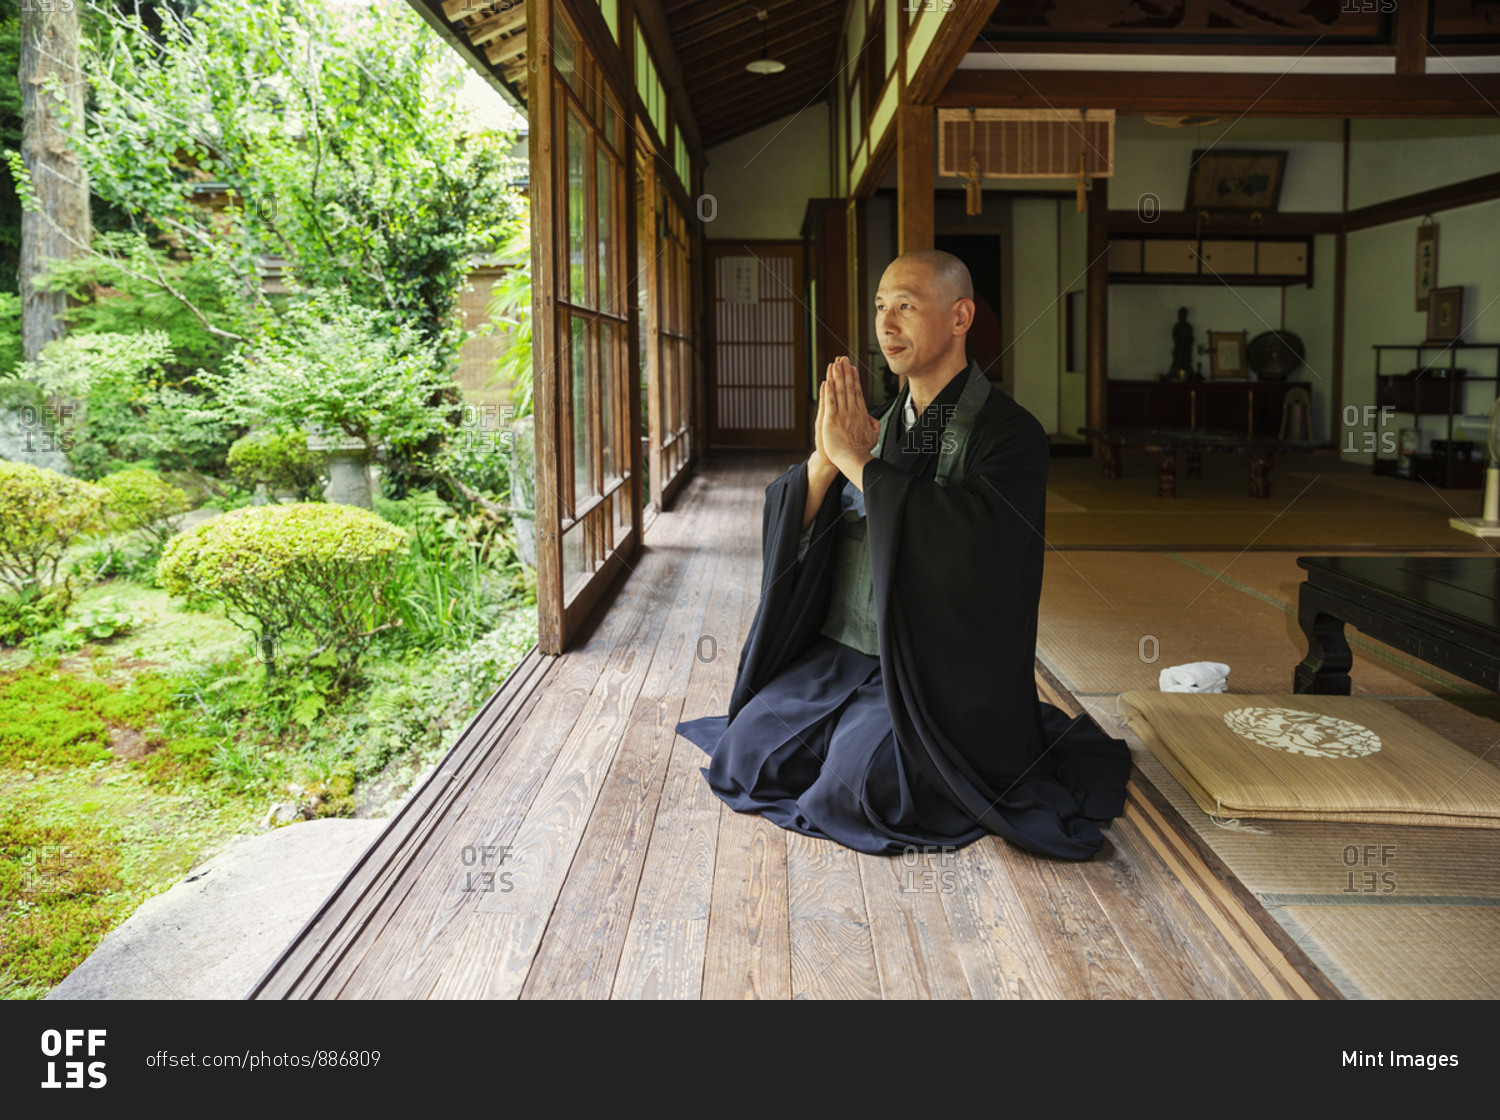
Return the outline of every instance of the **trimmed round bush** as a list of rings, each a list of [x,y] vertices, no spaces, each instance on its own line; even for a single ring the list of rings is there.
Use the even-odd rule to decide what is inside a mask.
[[[156,571],[162,586],[173,595],[205,594],[223,602],[232,621],[273,641],[299,632],[311,639],[313,647],[304,664],[336,665],[340,681],[348,676],[374,634],[400,623],[387,589],[393,564],[408,547],[407,532],[364,509],[324,503],[300,503],[241,508],[224,514],[170,540]]]
[[[110,474],[99,480],[99,484],[110,492],[108,507],[109,518],[116,528],[124,530],[137,530],[161,547],[180,530],[176,518],[188,510],[191,504],[186,493],[149,469],[137,467]]]
[[[80,535],[104,528],[104,507],[110,495],[104,488],[47,469],[0,459],[0,581],[19,596],[46,592],[58,584],[57,571],[67,547]]]
[[[248,490],[262,483],[273,493],[290,490],[305,500],[317,497],[321,475],[321,457],[308,449],[306,433],[299,430],[279,432],[265,428],[234,441],[229,450],[226,463],[235,482]]]

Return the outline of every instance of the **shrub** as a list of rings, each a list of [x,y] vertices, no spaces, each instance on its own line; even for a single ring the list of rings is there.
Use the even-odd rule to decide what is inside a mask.
[[[228,451],[227,465],[234,481],[245,490],[262,483],[272,493],[291,491],[304,501],[316,501],[321,495],[322,465],[319,456],[308,449],[306,433],[298,430],[279,432],[267,429],[251,433],[235,441]]]
[[[17,625],[24,632],[36,632],[34,627],[65,610],[70,596],[69,579],[58,577],[58,568],[69,545],[80,535],[103,528],[103,510],[110,493],[103,488],[42,468],[0,459],[0,588],[9,593],[0,602],[0,640],[13,641]],[[22,615],[42,613],[26,622]]]
[[[98,483],[110,492],[108,507],[109,520],[118,528],[138,532],[159,549],[181,530],[181,515],[191,507],[186,492],[168,483],[152,470],[136,467],[105,476]]]
[[[232,621],[272,642],[299,632],[312,640],[313,648],[303,662],[304,677],[313,665],[334,667],[336,685],[347,681],[372,636],[400,623],[386,586],[392,568],[407,546],[407,533],[373,513],[359,508],[321,503],[300,503],[236,509],[174,538],[165,548],[157,573],[163,587],[173,595],[206,594],[223,602]]]

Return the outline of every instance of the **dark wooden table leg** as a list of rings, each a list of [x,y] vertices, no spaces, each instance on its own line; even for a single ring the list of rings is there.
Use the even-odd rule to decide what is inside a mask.
[[[1121,458],[1119,444],[1109,443],[1104,445],[1103,469],[1105,478],[1121,478]]]
[[[1351,684],[1349,671],[1352,666],[1352,654],[1344,633],[1345,622],[1326,611],[1327,602],[1317,589],[1304,582],[1299,593],[1299,623],[1308,641],[1308,655],[1295,669],[1293,692],[1332,695],[1351,695]]]
[[[1250,455],[1250,493],[1252,497],[1264,499],[1270,497],[1270,484],[1269,480],[1272,463],[1272,454],[1268,451],[1253,448]]]
[[[1175,496],[1176,456],[1174,452],[1163,452],[1161,458],[1159,488],[1159,497],[1166,498]]]
[[[1202,452],[1186,452],[1186,476],[1189,478],[1200,478],[1202,471]]]

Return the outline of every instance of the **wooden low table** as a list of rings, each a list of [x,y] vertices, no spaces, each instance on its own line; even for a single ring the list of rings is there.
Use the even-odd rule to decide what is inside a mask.
[[[1350,695],[1352,656],[1344,632],[1345,625],[1491,691],[1500,691],[1500,557],[1304,556],[1296,562],[1309,573],[1299,592],[1299,622],[1308,642],[1308,656],[1295,668],[1294,692]]]
[[[1175,497],[1177,455],[1186,456],[1186,477],[1201,477],[1201,456],[1205,453],[1248,454],[1250,462],[1250,495],[1257,498],[1268,498],[1270,494],[1270,475],[1273,454],[1281,452],[1306,452],[1315,449],[1315,443],[1208,428],[1124,427],[1106,429],[1079,428],[1080,434],[1100,441],[1105,448],[1104,473],[1109,478],[1121,477],[1120,449],[1126,447],[1160,453],[1159,497]]]

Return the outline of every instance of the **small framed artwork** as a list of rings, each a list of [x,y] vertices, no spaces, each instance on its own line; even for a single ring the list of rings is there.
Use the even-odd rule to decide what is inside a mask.
[[[1211,362],[1211,377],[1215,379],[1247,378],[1247,372],[1245,352],[1247,331],[1242,330],[1237,332],[1208,331]]]
[[[1193,211],[1205,209],[1276,211],[1288,154],[1286,150],[1221,150],[1212,148],[1194,150],[1188,183],[1186,209]]]
[[[1462,307],[1463,287],[1433,288],[1429,294],[1426,335],[1426,342],[1451,342],[1460,340],[1462,320]]]

